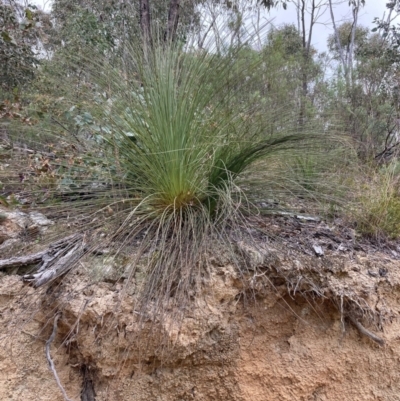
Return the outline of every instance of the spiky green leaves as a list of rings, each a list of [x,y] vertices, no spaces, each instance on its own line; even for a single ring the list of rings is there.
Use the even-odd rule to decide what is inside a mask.
[[[112,88],[107,104],[110,109],[103,116],[101,109],[95,112],[102,126],[110,125],[109,135],[105,136],[106,142],[114,148],[121,169],[123,182],[133,197],[140,195],[142,207],[150,208],[157,215],[169,210],[173,213],[183,208],[215,205],[218,190],[229,188],[230,182],[255,161],[270,154],[289,149],[299,142],[307,139],[307,135],[280,133],[273,135],[267,132],[264,111],[251,104],[242,104],[247,100],[242,91],[246,84],[243,80],[243,72],[233,69],[234,57],[204,53],[200,54],[187,52],[175,47],[153,49],[153,53],[144,58],[140,54],[132,55],[132,70],[126,72],[127,79],[122,77],[118,71],[106,74],[107,80],[98,81],[99,87]],[[255,66],[250,65],[249,70]]]

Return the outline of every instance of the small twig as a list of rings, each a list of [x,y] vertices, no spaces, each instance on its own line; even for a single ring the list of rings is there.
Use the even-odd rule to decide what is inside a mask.
[[[27,148],[15,146],[13,146],[12,149],[15,150],[28,153],[31,154],[39,153],[44,156],[51,158],[55,158],[55,154],[50,152],[46,152],[41,150],[40,152]]]
[[[36,339],[39,338],[35,335],[28,332],[24,330],[21,330],[21,332],[32,337],[32,338]]]
[[[376,342],[380,345],[382,346],[385,344],[384,340],[365,328],[357,319],[350,315],[348,315],[348,317],[351,323],[357,328],[360,333],[361,334],[367,337]]]
[[[66,127],[60,122],[53,117],[52,116],[51,120],[58,125],[63,129],[74,137],[79,144],[83,146],[82,142],[79,139],[77,135]]]
[[[57,331],[57,324],[60,317],[60,313],[57,313],[54,319],[52,335],[50,337],[46,342],[45,351],[46,349],[46,355],[49,365],[50,369],[52,372],[57,383],[57,384],[61,391],[66,401],[74,401],[69,398],[68,397],[60,381],[57,373],[55,367],[54,363],[51,357],[50,351],[50,347],[55,338]]]

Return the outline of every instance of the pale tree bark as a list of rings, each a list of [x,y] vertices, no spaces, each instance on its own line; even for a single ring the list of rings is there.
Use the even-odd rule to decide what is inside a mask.
[[[332,1],[333,0],[329,0],[329,5],[332,23],[335,37],[340,57],[342,64],[345,69],[347,69],[347,64],[345,60],[343,48],[341,44],[339,32],[336,24],[333,10]]]
[[[353,16],[353,20],[352,27],[350,35],[350,40],[348,57],[345,56],[345,52],[340,40],[340,36],[338,28],[335,19],[333,9],[332,0],[329,0],[329,5],[332,23],[337,46],[340,58],[341,63],[344,70],[346,82],[348,88],[351,86],[353,78],[353,66],[354,52],[355,36],[358,25],[358,17],[360,6],[365,2],[362,0],[353,0],[351,3],[353,7],[352,12]]]
[[[311,45],[313,30],[314,26],[316,22],[316,12],[317,8],[316,1],[314,0],[311,1],[310,19],[308,30],[307,32],[306,15],[307,9],[306,4],[307,0],[299,0],[297,9],[298,17],[301,27],[302,49],[303,57],[301,77],[302,75],[302,95],[300,101],[300,107],[299,124],[302,126],[304,123],[306,111],[306,98],[308,94],[309,84],[309,64],[311,56]]]
[[[357,107],[358,99],[358,94],[355,90],[354,66],[354,51],[355,47],[356,33],[358,26],[358,15],[360,6],[364,4],[366,0],[350,0],[348,4],[352,6],[352,15],[353,19],[350,33],[348,46],[344,47],[340,40],[340,32],[335,22],[333,10],[332,0],[329,0],[329,4],[336,42],[338,50],[346,84],[346,96],[348,101],[350,101],[348,124],[348,128],[349,132],[353,137],[358,138],[357,124],[352,116],[354,112],[355,107]]]
[[[348,68],[350,75],[350,79],[352,83],[353,80],[353,59],[354,51],[355,35],[357,27],[358,21],[358,16],[360,4],[360,0],[357,0],[353,8],[353,22],[351,34],[351,38],[349,50],[349,58],[348,62],[349,62]]]

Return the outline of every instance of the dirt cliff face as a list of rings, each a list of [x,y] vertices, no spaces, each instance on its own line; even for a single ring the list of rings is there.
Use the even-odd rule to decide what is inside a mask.
[[[192,301],[183,321],[179,324],[167,318],[161,321],[149,318],[139,333],[137,329],[139,319],[130,296],[121,297],[121,286],[118,282],[90,284],[84,269],[78,270],[39,296],[36,290],[23,284],[19,276],[3,276],[0,280],[1,326],[2,347],[0,351],[0,400],[59,401],[64,399],[48,366],[44,349],[52,331],[55,311],[61,311],[56,337],[51,346],[51,354],[62,385],[71,400],[97,401],[202,400],[206,401],[335,400],[398,400],[400,392],[400,290],[400,263],[381,253],[346,256],[327,256],[323,258],[286,253],[282,250],[269,250],[264,258],[248,251],[249,258],[266,267],[264,273],[250,277],[245,287],[232,266],[214,266],[210,271],[203,293]],[[373,339],[373,335],[384,342],[383,346]]]

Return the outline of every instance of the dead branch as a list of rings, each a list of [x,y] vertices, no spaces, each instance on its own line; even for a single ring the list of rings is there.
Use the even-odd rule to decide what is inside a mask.
[[[18,257],[14,257],[9,259],[1,260],[0,261],[0,270],[5,269],[18,267],[23,266],[32,265],[41,262],[44,256],[47,254],[48,250],[47,250],[29,255]]]
[[[39,264],[38,268],[34,274],[30,274],[23,276],[24,281],[33,282],[36,288],[66,273],[82,255],[84,251],[84,236],[81,234],[74,234],[50,244],[46,250],[24,256],[0,260],[0,269],[14,268],[24,266]]]
[[[357,328],[360,333],[361,334],[369,338],[375,342],[382,346],[385,344],[384,340],[375,334],[365,328],[357,319],[350,315],[348,315],[348,317],[351,323]]]
[[[46,342],[45,350],[46,352],[46,357],[49,364],[49,367],[53,374],[58,386],[60,389],[66,401],[73,401],[67,396],[66,392],[61,383],[56,370],[55,367],[54,363],[51,357],[50,351],[50,347],[55,338],[57,331],[57,327],[58,321],[60,317],[60,313],[57,313],[54,319],[52,335],[50,337]]]
[[[82,234],[75,234],[53,244],[42,258],[42,262],[36,273],[23,276],[24,281],[33,282],[35,287],[39,287],[64,274],[71,269],[74,264],[82,255],[84,251],[84,242]]]

